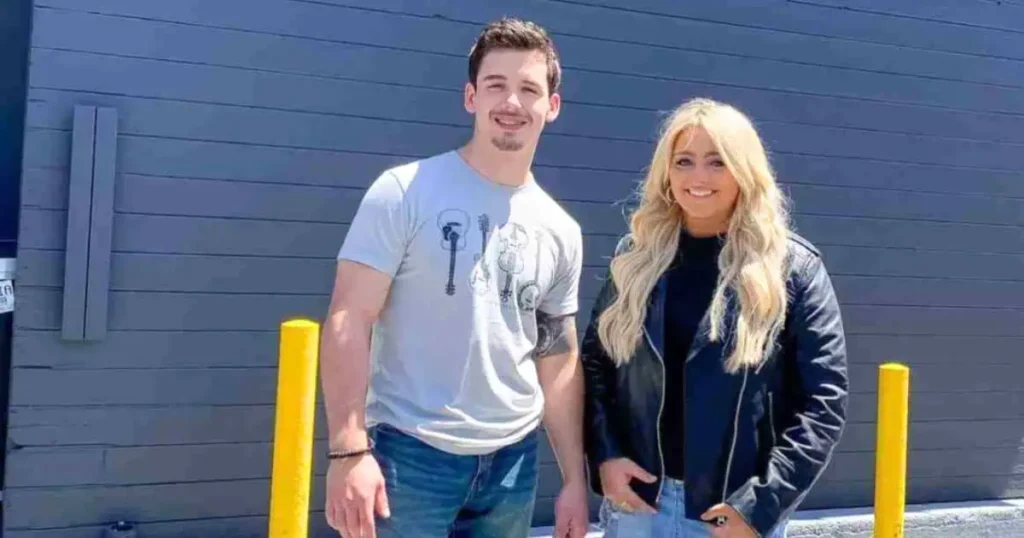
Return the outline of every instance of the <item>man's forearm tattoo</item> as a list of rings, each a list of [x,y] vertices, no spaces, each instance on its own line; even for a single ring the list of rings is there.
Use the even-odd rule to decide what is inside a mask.
[[[575,346],[575,315],[552,316],[537,311],[537,320],[538,334],[536,350],[536,357],[542,357],[570,352]]]

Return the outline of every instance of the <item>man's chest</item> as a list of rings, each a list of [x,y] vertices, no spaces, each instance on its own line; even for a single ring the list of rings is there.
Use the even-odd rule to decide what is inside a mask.
[[[436,287],[441,297],[473,297],[474,302],[483,301],[526,312],[534,311],[551,286],[560,259],[558,242],[548,226],[522,211],[496,209],[442,208],[420,218],[418,231],[408,249],[404,269],[419,285]]]

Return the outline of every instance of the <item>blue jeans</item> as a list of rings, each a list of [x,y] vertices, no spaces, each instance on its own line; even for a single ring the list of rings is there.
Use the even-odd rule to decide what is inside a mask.
[[[376,518],[377,536],[381,538],[526,538],[530,532],[537,482],[537,431],[533,432],[523,440],[492,453],[480,456],[454,455],[434,448],[388,425],[377,425],[370,430],[376,444],[374,452],[384,477],[391,515],[389,519]]]
[[[600,508],[600,522],[604,530],[603,538],[707,538],[711,536],[709,525],[701,521],[685,517],[683,482],[669,478],[664,483],[658,513],[651,515],[647,514],[624,512],[610,504],[608,500],[604,499]],[[786,524],[782,523],[772,533],[764,538],[786,538]]]

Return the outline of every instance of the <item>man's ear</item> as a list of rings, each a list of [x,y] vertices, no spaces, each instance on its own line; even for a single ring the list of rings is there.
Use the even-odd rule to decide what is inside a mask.
[[[546,122],[550,123],[554,121],[558,116],[560,112],[561,101],[560,94],[554,93],[549,97],[550,104],[550,108],[545,117]]]
[[[467,112],[474,115],[476,112],[475,100],[476,88],[471,82],[467,82],[464,89],[464,106]]]

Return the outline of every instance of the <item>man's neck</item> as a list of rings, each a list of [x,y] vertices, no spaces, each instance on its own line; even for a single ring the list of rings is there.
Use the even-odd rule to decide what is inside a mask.
[[[508,186],[517,187],[524,185],[533,180],[530,171],[533,156],[533,152],[524,150],[513,152],[500,151],[491,142],[473,138],[458,151],[467,164],[483,177],[493,182]]]

